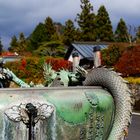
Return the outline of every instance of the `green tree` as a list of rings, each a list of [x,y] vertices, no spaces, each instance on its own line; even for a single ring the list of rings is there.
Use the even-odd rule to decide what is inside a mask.
[[[36,27],[32,33],[29,37],[29,42],[28,40],[29,43],[28,44],[29,50],[34,50],[38,48],[40,43],[46,41],[47,39],[47,33],[45,25],[43,23],[39,23]]]
[[[117,26],[115,33],[115,40],[118,42],[128,42],[129,38],[128,30],[126,25],[125,21],[121,18]]]
[[[64,57],[65,47],[64,49],[64,44],[60,41],[56,40],[58,41],[53,41],[45,42],[41,43],[38,49],[34,51],[34,53],[35,55],[44,56],[60,57]]]
[[[46,34],[47,40],[48,41],[50,41],[52,37],[56,32],[56,31],[53,21],[50,17],[47,17],[45,21]]]
[[[93,12],[93,7],[90,2],[89,0],[81,0],[81,5],[80,5],[82,10],[80,14],[77,14],[77,21],[81,31],[82,35],[82,40],[85,41],[93,41],[95,38],[94,27],[95,29],[95,14]]]
[[[75,31],[75,41],[80,41],[82,37],[81,30],[78,28],[76,28]]]
[[[8,50],[13,52],[16,51],[16,50],[18,46],[18,41],[16,36],[15,35],[11,38],[10,47],[9,46]]]
[[[0,54],[1,56],[3,49],[3,47],[2,42],[0,37]]]
[[[73,21],[69,19],[69,21],[68,19],[65,23],[64,31],[63,36],[64,34],[63,40],[64,44],[69,45],[70,45],[70,43],[74,41],[75,37],[75,29]]]
[[[109,46],[109,47],[102,50],[102,60],[104,64],[104,65],[109,66],[111,66],[115,64],[118,60],[121,55],[121,53],[118,46],[114,45],[113,45]]]
[[[61,40],[61,35],[59,35],[56,31],[51,37],[51,41],[54,41]]]
[[[25,38],[24,33],[21,32],[19,35],[19,42],[21,43],[25,43],[26,39]]]
[[[113,41],[113,33],[111,21],[109,17],[109,15],[105,7],[105,6],[102,5],[98,10],[96,18],[96,39],[98,39],[102,41]]]
[[[8,50],[14,52],[18,52],[19,54],[23,54],[26,50],[27,52],[27,43],[26,39],[24,35],[25,34],[21,32],[19,35],[19,39],[17,39],[15,35],[13,36],[10,43],[10,48],[9,46]]]
[[[27,49],[27,42],[25,37],[23,33],[22,32],[19,34],[18,47],[18,51],[20,54],[24,53]]]

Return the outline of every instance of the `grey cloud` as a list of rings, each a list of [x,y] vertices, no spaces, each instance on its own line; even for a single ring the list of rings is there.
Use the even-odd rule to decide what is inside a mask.
[[[100,5],[105,5],[105,6],[107,9],[109,13],[111,19],[114,25],[115,24],[119,21],[120,18],[124,18],[126,22],[128,22],[130,24],[135,24],[136,26],[140,25],[140,16],[139,12],[140,2],[139,0],[134,0],[130,1],[126,0],[98,0],[94,1],[96,0],[91,0],[94,5],[94,6],[99,8]]]
[[[61,2],[57,0],[34,0],[15,0],[11,2],[11,0],[4,0],[6,1],[0,0],[0,28],[4,26],[8,27],[6,28],[11,28],[7,26],[13,26],[13,29],[18,29],[18,26],[23,28],[24,29],[28,26],[33,25],[38,23],[36,22],[40,22],[43,20],[48,16],[50,16],[55,20],[60,20],[60,21],[64,18],[68,17],[73,17],[76,12],[77,8],[78,10],[77,6],[79,6],[79,0],[76,3],[75,0],[61,0]],[[21,26],[22,25],[24,26]]]
[[[9,42],[9,38],[14,35],[18,35],[20,32],[24,32],[26,34],[24,35],[29,35],[34,28],[39,22],[43,22],[47,16],[48,16],[52,17],[54,21],[65,21],[65,19],[71,18],[75,18],[78,9],[80,9],[79,2],[80,4],[80,0],[55,0],[12,0],[14,1],[8,0],[0,0],[0,35],[2,39],[2,40],[7,47],[7,45]]]
[[[39,22],[43,22],[47,16],[51,16],[54,21],[63,22],[70,18],[75,19],[77,13],[79,13],[81,9],[80,8],[80,0],[0,0],[0,36],[4,38],[3,40],[9,41],[8,40],[12,35],[16,34],[16,35],[21,32],[23,32],[27,35],[30,33]],[[139,12],[140,2],[139,0],[134,0],[130,2],[127,0],[90,0],[94,7],[96,13],[100,5],[105,5],[110,16],[110,18],[113,24],[116,25],[120,18],[122,17],[127,23],[136,25],[140,24],[140,16]]]

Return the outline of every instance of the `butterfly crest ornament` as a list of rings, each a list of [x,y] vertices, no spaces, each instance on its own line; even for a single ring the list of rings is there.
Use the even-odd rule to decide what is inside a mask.
[[[34,127],[36,123],[40,120],[44,120],[50,117],[51,117],[51,116],[54,111],[54,107],[52,105],[44,104],[37,103],[31,104],[33,103],[28,103],[26,104],[21,104],[18,106],[13,106],[10,108],[9,108],[5,111],[5,115],[11,120],[15,122],[19,122],[21,121],[28,127],[30,126],[27,126],[31,123]]]

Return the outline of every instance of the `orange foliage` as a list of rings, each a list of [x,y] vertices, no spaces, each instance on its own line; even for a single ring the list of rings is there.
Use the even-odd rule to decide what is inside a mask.
[[[121,73],[124,75],[122,76],[135,76],[140,75],[140,46],[133,46],[131,47],[130,47],[124,52],[115,66],[115,69]]]

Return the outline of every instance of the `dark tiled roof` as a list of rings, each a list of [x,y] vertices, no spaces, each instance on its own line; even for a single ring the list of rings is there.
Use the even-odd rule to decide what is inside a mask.
[[[93,56],[93,48],[96,46],[100,46],[101,49],[105,48],[109,45],[107,44],[99,44],[85,43],[72,43],[72,44],[69,48],[69,49],[66,54],[65,57],[65,59],[68,59],[71,54],[73,50],[75,50],[84,58],[92,58]]]

